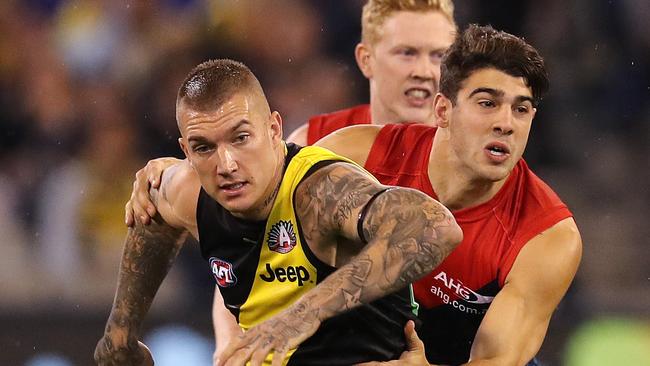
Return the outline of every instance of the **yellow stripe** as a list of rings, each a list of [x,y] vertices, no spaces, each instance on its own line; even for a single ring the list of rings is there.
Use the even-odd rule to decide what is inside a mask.
[[[293,193],[298,185],[312,166],[319,162],[329,160],[337,160],[349,162],[358,165],[350,160],[319,147],[309,146],[301,149],[297,155],[293,157],[286,170],[275,201],[266,225],[264,241],[251,291],[245,303],[241,306],[239,316],[240,327],[246,330],[267,319],[291,305],[318,283],[317,269],[308,259],[303,249],[303,243],[300,236],[293,206]],[[282,245],[288,241],[295,245],[286,253],[279,253],[280,248],[289,248]],[[285,365],[295,350],[291,350],[283,363]],[[264,365],[271,365],[271,355],[265,361]],[[275,251],[270,249],[273,244],[278,244]]]

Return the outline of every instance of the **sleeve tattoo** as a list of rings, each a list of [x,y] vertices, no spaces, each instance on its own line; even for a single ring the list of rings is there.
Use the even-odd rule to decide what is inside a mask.
[[[462,239],[462,233],[451,214],[444,206],[421,192],[406,188],[395,188],[379,194],[368,208],[363,224],[363,233],[368,243],[356,257],[335,272],[319,285],[319,291],[313,291],[303,298],[296,310],[304,306],[315,310],[320,321],[339,313],[369,302],[398,290],[427,274],[440,264]],[[332,237],[326,232],[339,230],[352,219],[356,228],[356,218],[353,214],[358,213],[374,194],[385,187],[374,182],[362,171],[338,166],[327,170],[326,177],[309,181],[306,191],[296,203],[299,210],[304,215],[302,219],[305,236],[317,234],[322,238]]]
[[[319,240],[316,238],[329,237],[333,231],[342,230],[346,222],[351,219],[354,211],[365,204],[372,196],[381,189],[379,185],[370,179],[365,173],[358,171],[351,174],[349,166],[344,168],[338,164],[322,168],[324,175],[315,179],[305,180],[302,194],[296,196],[297,211],[301,213],[302,229],[307,240]],[[313,175],[321,173],[320,171]]]
[[[171,267],[187,235],[185,230],[174,228],[165,223],[158,213],[149,226],[137,224],[134,228],[130,228],[126,238],[119,273],[116,294],[106,327],[103,345],[105,353],[112,354],[116,357],[121,357],[120,347],[128,346],[132,347],[138,338],[143,320],[150,307],[157,290]],[[131,344],[127,346],[120,335],[126,335]],[[157,196],[152,193],[152,199],[156,202]],[[119,345],[113,342],[118,341]]]

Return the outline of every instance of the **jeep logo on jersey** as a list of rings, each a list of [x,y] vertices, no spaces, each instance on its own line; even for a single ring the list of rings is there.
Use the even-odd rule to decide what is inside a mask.
[[[260,274],[261,279],[267,282],[272,282],[276,280],[280,282],[284,282],[286,281],[293,282],[297,282],[299,286],[303,286],[303,283],[309,280],[310,276],[308,271],[305,267],[301,266],[293,267],[295,266],[289,266],[286,268],[273,268],[268,262],[266,265],[266,274]]]
[[[271,229],[268,235],[268,241],[269,249],[276,252],[283,254],[290,252],[294,248],[296,244],[296,235],[295,235],[292,223],[289,221],[279,221],[271,227]]]
[[[237,278],[234,273],[232,264],[223,260],[219,259],[213,256],[210,260],[210,267],[217,282],[218,286],[225,288],[234,286],[237,282]]]

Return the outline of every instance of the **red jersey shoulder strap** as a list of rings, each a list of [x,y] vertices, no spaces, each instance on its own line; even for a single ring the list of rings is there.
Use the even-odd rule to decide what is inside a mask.
[[[381,172],[385,174],[414,173],[418,173],[427,174],[427,168],[421,165],[428,161],[428,157],[432,145],[432,141],[436,131],[435,127],[418,124],[387,124],[379,132],[372,146],[364,167],[371,172]]]
[[[337,130],[348,126],[360,124],[371,124],[370,109],[368,104],[364,104],[358,106],[330,113],[326,114],[317,115],[310,118],[308,124],[307,142],[310,146],[323,137]]]

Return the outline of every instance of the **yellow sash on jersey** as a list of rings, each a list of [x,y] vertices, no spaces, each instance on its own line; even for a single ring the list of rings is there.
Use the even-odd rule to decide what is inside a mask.
[[[314,287],[321,279],[317,278],[317,270],[307,257],[303,248],[304,244],[299,234],[293,203],[293,195],[296,188],[310,168],[319,162],[330,160],[344,161],[357,165],[353,161],[316,146],[303,147],[291,160],[285,172],[265,228],[265,234],[256,273],[250,293],[246,301],[240,308],[239,325],[246,330],[285,309],[298,300],[301,296]],[[284,362],[285,366],[294,350],[291,350]],[[269,356],[265,361],[265,365],[271,365]],[[369,174],[370,179],[375,179]]]

